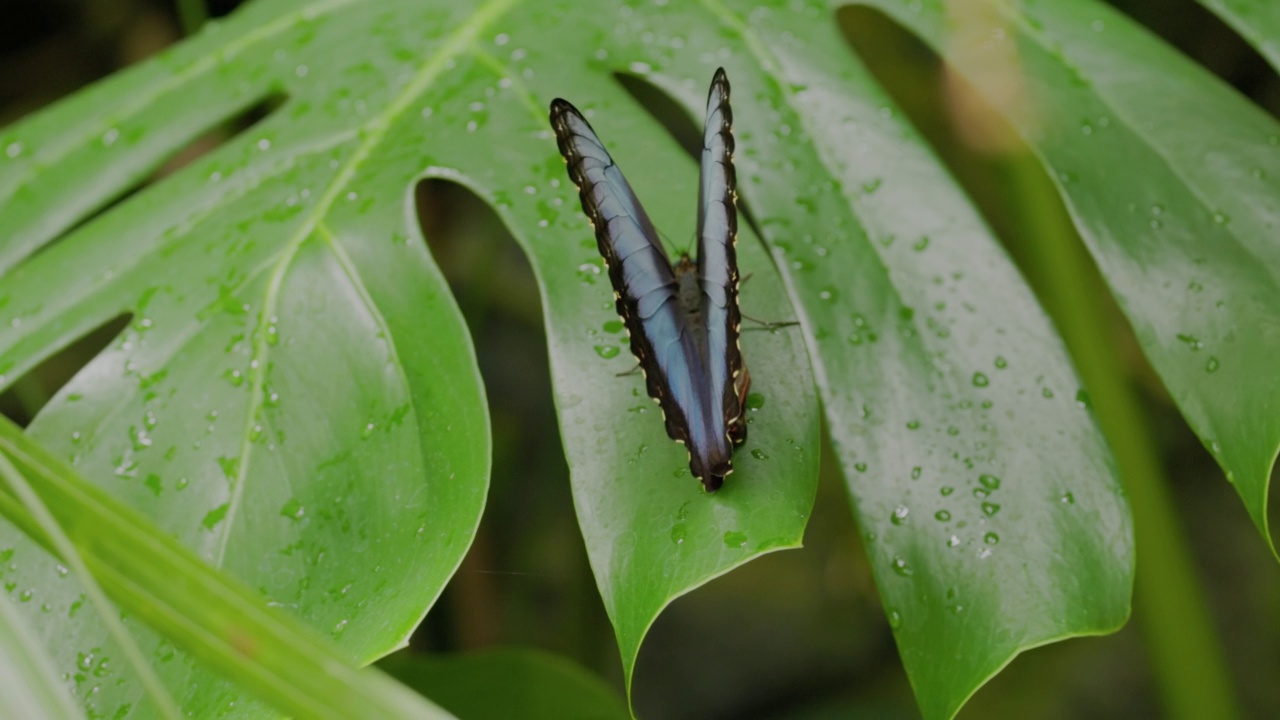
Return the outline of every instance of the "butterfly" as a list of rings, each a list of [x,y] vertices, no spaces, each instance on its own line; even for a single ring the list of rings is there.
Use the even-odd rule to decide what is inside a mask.
[[[714,74],[707,100],[699,181],[696,262],[685,252],[673,265],[638,198],[586,119],[571,103],[557,97],[550,105],[550,120],[571,179],[578,188],[582,207],[591,222],[614,289],[616,307],[630,335],[631,348],[645,376],[648,393],[662,408],[668,436],[686,446],[691,471],[708,492],[716,492],[732,469],[732,453],[747,437],[745,410],[750,378],[740,350],[739,278],[735,249],[737,226],[730,85],[723,67]]]

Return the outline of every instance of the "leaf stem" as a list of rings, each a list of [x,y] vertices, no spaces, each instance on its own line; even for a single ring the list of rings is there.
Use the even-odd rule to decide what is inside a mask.
[[[6,456],[0,453],[0,476],[43,532],[56,554],[75,574],[106,627],[135,671],[145,691],[155,703],[159,716],[175,720],[182,717],[177,705],[119,618],[117,609],[108,599],[86,566],[79,552],[26,479]]]
[[[298,717],[333,718],[446,718],[451,716],[377,670],[356,670],[346,655],[295,617],[270,609],[258,594],[206,564],[140,514],[97,489],[0,414],[0,496],[0,515],[71,566],[78,558],[99,588],[121,608],[186,650],[191,655],[285,713]],[[102,613],[109,622],[112,612]]]
[[[1238,705],[1206,605],[1149,428],[1149,423],[1126,372],[1116,344],[1107,337],[1115,315],[1103,300],[1107,291],[1067,218],[1056,193],[1031,153],[1022,153],[1008,157],[1006,186],[1010,188],[1016,231],[1027,239],[1023,244],[1029,272],[1041,298],[1063,336],[1091,398],[1093,412],[1113,452],[1133,510],[1137,558],[1135,601],[1153,672],[1168,718],[1238,718]]]

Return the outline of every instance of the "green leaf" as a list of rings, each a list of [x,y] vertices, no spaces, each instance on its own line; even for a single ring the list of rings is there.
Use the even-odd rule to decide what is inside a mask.
[[[689,473],[687,451],[667,438],[660,412],[646,394],[641,374],[618,378],[633,365],[588,223],[577,211],[575,198],[564,192],[567,206],[555,239],[528,244],[543,287],[554,381],[579,522],[599,588],[617,635],[629,688],[640,642],[656,617],[671,600],[763,553],[799,546],[816,490],[819,447],[817,400],[799,329],[745,330],[740,341],[752,377],[748,442],[736,452],[735,470],[718,493],[707,495]],[[673,141],[608,75],[587,69],[566,85],[577,105],[594,114],[594,124],[657,223],[673,236],[694,226],[697,169]],[[760,242],[743,223],[738,244],[740,273],[752,276],[741,291],[744,315],[785,321],[792,316],[785,292]],[[703,107],[705,86],[679,93],[687,108]],[[691,72],[703,85],[711,75],[695,66]],[[571,190],[567,175],[552,180]]]
[[[560,718],[578,718],[598,720],[630,718],[630,713],[621,698],[598,678],[563,657],[530,648],[505,648],[463,655],[423,656],[402,652],[380,661],[379,667],[421,693],[431,697],[462,720],[521,718],[528,720],[556,720]]]
[[[1025,107],[1005,114],[1043,160],[1059,188],[1079,232],[1127,316],[1144,351],[1188,421],[1233,482],[1255,524],[1275,551],[1267,526],[1266,505],[1269,477],[1280,443],[1280,386],[1274,382],[1274,357],[1280,350],[1280,250],[1275,242],[1280,201],[1280,123],[1208,73],[1108,6],[1087,0],[1039,4],[1020,14],[999,3],[981,2],[1008,31],[1027,78]],[[987,98],[999,98],[1006,88],[985,71],[999,48],[948,33],[944,3],[928,2],[915,12],[906,2],[873,2],[942,53]]]
[[[591,228],[579,209],[574,189],[552,145],[530,144],[513,150],[513,165],[543,168],[543,175],[507,210],[502,194],[493,197],[529,254],[542,287],[555,391],[579,522],[597,583],[618,639],[628,689],[642,639],[662,609],[675,598],[764,553],[799,546],[816,490],[819,447],[818,404],[799,328],[743,331],[741,343],[752,378],[748,442],[736,452],[735,470],[718,493],[707,495],[689,473],[687,451],[667,438],[661,414],[647,395],[641,374],[621,377],[633,364]],[[672,138],[610,75],[613,70],[645,71],[653,55],[640,39],[647,33],[684,37],[689,46],[669,59],[669,68],[648,78],[675,98],[699,125],[714,65],[698,59],[702,35],[715,33],[709,17],[694,10],[686,14],[636,14],[636,38],[611,40],[606,64],[587,52],[539,71],[527,82],[538,101],[536,113],[511,120],[503,134],[546,136],[545,99],[562,94],[584,110],[658,226],[671,238],[687,238],[694,229],[697,168]],[[742,222],[738,242],[739,269],[745,278],[741,300],[743,314],[771,321],[790,320],[793,312],[772,263],[752,229]],[[731,80],[747,89],[734,91],[749,117],[757,106],[751,67],[734,67]],[[559,47],[556,33],[518,35],[517,47],[547,57]],[[557,26],[562,20],[540,14],[512,20],[512,27]],[[506,170],[494,167],[478,180],[481,188],[499,183]],[[522,229],[550,223],[550,231],[533,233]],[[515,109],[494,112],[495,118],[515,116]],[[532,200],[545,191],[550,200]]]
[[[1270,0],[1197,0],[1204,6],[1213,12],[1233,28],[1268,61],[1273,68],[1280,70],[1280,5]]]
[[[279,611],[269,609],[261,597],[205,564],[138,514],[89,484],[5,419],[0,419],[0,512],[81,576],[88,570],[97,585],[111,595],[130,618],[137,617],[191,654],[290,714],[305,717],[353,718],[358,717],[436,718],[448,715],[374,670],[358,671],[330,644]],[[74,681],[79,687],[90,678],[109,678],[115,673],[113,658],[97,651],[79,655]],[[92,601],[85,615],[117,611],[86,583]],[[154,701],[148,712],[175,718],[179,713]],[[161,666],[173,650],[171,644],[156,658]],[[31,596],[23,592],[21,602],[31,602]],[[38,652],[29,663],[38,664]]]
[[[487,487],[489,444],[484,397],[465,326],[421,239],[412,210],[412,188],[425,165],[422,108],[443,103],[446,70],[493,17],[493,9],[448,20],[430,7],[402,3],[399,24],[385,29],[380,6],[348,2],[302,3],[258,3],[170,51],[5,130],[0,145],[0,215],[6,230],[0,241],[0,372],[6,385],[84,333],[124,313],[132,316],[124,332],[51,400],[29,428],[30,434],[115,497],[136,508],[197,553],[336,639],[350,657],[367,662],[402,645],[459,563],[475,531]],[[59,672],[75,675],[84,656],[107,661],[105,676],[87,676],[77,693],[92,714],[139,711],[140,689],[92,613],[82,611],[81,588],[13,527],[0,530],[5,586],[32,599],[19,609],[42,636],[64,639],[48,648]],[[260,100],[283,93],[286,101],[260,123],[172,177],[155,184],[50,244],[62,232],[143,178],[190,140]],[[198,715],[253,712],[236,689],[207,675],[165,641],[142,632],[138,640],[185,709]]]
[[[1069,636],[1109,632],[1126,619],[1133,571],[1132,529],[1107,450],[1081,399],[1079,382],[1052,327],[980,217],[849,50],[828,14],[716,8],[729,41],[761,69],[747,91],[766,110],[736,114],[749,181],[742,191],[771,244],[805,324],[829,426],[899,649],[925,717],[950,717],[977,688],[1022,650]]]

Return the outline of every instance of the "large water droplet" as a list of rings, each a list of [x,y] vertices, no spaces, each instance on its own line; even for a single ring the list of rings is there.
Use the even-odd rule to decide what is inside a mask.
[[[283,505],[280,511],[280,515],[294,521],[301,520],[305,514],[305,509],[301,502],[295,498],[291,498]]]
[[[229,503],[225,503],[207,512],[202,521],[202,526],[207,530],[211,530],[221,522],[229,510]]]
[[[906,523],[909,515],[909,508],[903,505],[898,505],[891,514],[891,520],[892,524],[900,526]]]
[[[1091,400],[1088,394],[1083,388],[1077,391],[1075,400],[1078,407],[1082,409],[1087,409],[1091,408]]]

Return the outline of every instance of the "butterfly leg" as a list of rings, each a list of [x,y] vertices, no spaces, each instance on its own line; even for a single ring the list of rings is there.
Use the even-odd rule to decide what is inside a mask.
[[[758,324],[761,327],[753,328],[747,328],[744,330],[766,330],[773,331],[780,328],[799,325],[798,321],[766,321],[747,315],[744,313],[740,313],[742,318],[746,319]]]

